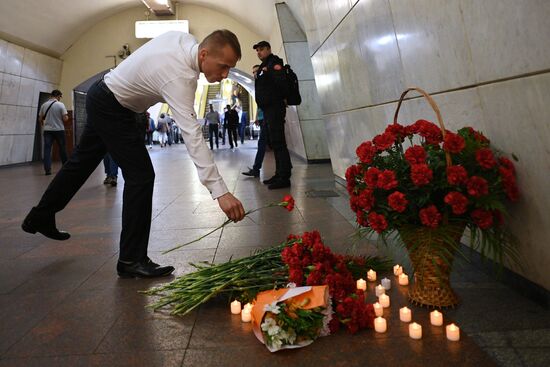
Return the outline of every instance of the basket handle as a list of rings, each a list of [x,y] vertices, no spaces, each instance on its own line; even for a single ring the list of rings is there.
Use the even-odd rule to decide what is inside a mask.
[[[446,131],[440,111],[436,103],[433,99],[427,92],[420,88],[416,87],[410,87],[403,92],[400,97],[394,116],[394,120],[393,121],[395,125],[397,123],[398,115],[401,105],[407,93],[414,90],[421,94],[428,102],[432,108],[436,115],[442,134],[443,140],[446,135]],[[448,167],[452,165],[451,157],[449,152],[445,151],[446,161]]]

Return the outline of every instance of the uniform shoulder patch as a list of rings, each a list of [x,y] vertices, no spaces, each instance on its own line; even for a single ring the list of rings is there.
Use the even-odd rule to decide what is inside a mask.
[[[278,71],[282,70],[282,66],[279,64],[275,64],[273,67],[274,70]]]

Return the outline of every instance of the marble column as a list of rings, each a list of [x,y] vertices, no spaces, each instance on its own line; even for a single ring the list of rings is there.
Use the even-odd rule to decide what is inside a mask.
[[[318,94],[306,35],[297,22],[286,3],[277,3],[276,8],[285,53],[287,58],[286,62],[291,65],[298,78],[302,103],[294,109],[290,107],[287,113],[287,134],[292,137],[289,142],[289,149],[297,154],[305,151],[305,158],[308,162],[325,161],[330,159],[327,142],[325,124],[321,114],[320,102]],[[299,146],[301,142],[295,141],[298,136],[302,136],[303,148]]]

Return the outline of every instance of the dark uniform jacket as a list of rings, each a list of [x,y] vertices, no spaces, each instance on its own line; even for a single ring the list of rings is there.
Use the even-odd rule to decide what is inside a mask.
[[[284,70],[284,64],[283,60],[274,54],[271,54],[262,62],[258,71],[258,75],[255,81],[255,93],[256,101],[260,108],[264,109],[275,104],[282,104],[284,99],[284,92],[286,88],[286,84]]]
[[[225,124],[226,122],[228,128],[234,128],[238,127],[239,123],[239,119],[238,112],[233,109],[228,110],[230,111],[225,112],[224,121]]]

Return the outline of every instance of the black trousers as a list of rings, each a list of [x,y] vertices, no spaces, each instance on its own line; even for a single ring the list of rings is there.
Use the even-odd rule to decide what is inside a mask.
[[[286,142],[284,127],[286,111],[286,108],[282,102],[263,108],[265,122],[268,129],[268,134],[269,144],[273,150],[275,158],[276,168],[275,175],[284,180],[290,179],[292,166],[289,153]]]
[[[229,143],[231,148],[238,146],[237,127],[238,126],[229,126],[228,129],[228,135]]]
[[[152,200],[155,173],[148,152],[142,140],[146,129],[138,122],[136,113],[120,105],[101,79],[93,85],[88,92],[86,100],[87,123],[81,136],[80,142],[69,159],[55,177],[46,190],[37,207],[38,211],[47,214],[55,214],[64,208],[103,159],[107,151],[121,169],[125,182],[123,196],[122,227],[119,260],[126,261],[140,261],[146,257],[151,224]]]
[[[209,141],[211,151],[213,148],[213,142],[215,138],[215,144],[217,149],[219,147],[218,124],[210,124],[208,125],[209,129]]]

